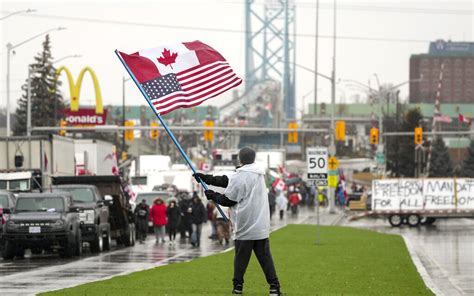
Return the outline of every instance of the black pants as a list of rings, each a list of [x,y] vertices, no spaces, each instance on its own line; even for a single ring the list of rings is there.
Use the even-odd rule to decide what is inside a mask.
[[[279,283],[270,250],[269,238],[261,240],[235,240],[234,274],[233,281],[234,285],[243,285],[244,281],[244,276],[253,250],[264,273],[267,281],[272,287],[279,287]]]

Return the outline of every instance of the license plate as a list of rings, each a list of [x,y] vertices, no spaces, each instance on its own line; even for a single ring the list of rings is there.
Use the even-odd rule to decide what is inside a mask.
[[[41,233],[41,227],[29,227],[29,233]]]

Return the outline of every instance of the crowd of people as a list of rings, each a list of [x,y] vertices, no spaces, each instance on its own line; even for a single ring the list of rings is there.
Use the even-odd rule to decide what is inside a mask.
[[[143,244],[149,232],[153,231],[156,240],[156,244],[162,244],[167,240],[171,246],[176,244],[176,237],[179,232],[180,238],[183,242],[188,240],[193,247],[199,247],[201,243],[202,226],[209,221],[212,227],[212,234],[209,238],[217,240],[221,244],[229,244],[230,240],[230,223],[224,219],[213,203],[209,203],[205,206],[202,201],[197,192],[193,192],[191,199],[187,195],[181,196],[178,200],[174,198],[170,199],[167,203],[157,196],[152,205],[148,205],[144,199],[138,203],[134,211],[137,229],[137,239],[139,243]],[[227,208],[223,207],[223,211],[227,212]],[[153,225],[150,230],[149,221]]]

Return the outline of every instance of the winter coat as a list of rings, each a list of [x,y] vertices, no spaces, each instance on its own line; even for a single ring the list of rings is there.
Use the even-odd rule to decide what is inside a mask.
[[[167,212],[168,224],[167,224],[169,228],[177,228],[179,224],[181,217],[181,213],[178,207],[176,206],[172,208],[170,207],[167,208]]]
[[[167,224],[167,211],[166,206],[163,202],[162,204],[154,204],[151,209],[150,214],[150,220],[153,221],[153,225],[156,226],[163,226]]]
[[[294,192],[290,194],[290,196],[289,201],[292,206],[298,205],[300,201],[300,197],[298,193],[296,192]]]
[[[149,206],[145,204],[139,203],[136,207],[134,212],[136,219],[136,225],[137,231],[141,232],[142,233],[146,233],[147,231],[150,210]]]
[[[197,202],[199,203],[192,202],[192,207],[191,220],[193,224],[201,224],[206,222],[207,216],[207,212],[202,202]]]
[[[280,210],[286,210],[288,202],[287,198],[284,196],[283,192],[280,192],[277,197],[276,202],[279,211]]]

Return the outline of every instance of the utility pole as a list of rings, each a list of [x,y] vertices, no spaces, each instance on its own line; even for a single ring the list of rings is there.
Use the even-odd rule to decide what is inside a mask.
[[[316,17],[315,38],[315,63],[314,84],[314,114],[315,118],[317,115],[317,111],[318,107],[317,108],[318,96],[317,92],[318,86],[318,73],[317,75],[318,69],[318,49],[319,21],[319,0],[317,0],[316,5]]]
[[[331,106],[332,104],[331,113],[330,140],[329,153],[332,157],[336,154],[335,139],[334,137],[335,127],[334,121],[336,104],[335,106],[335,100],[336,92],[335,94],[336,87],[335,89],[336,75],[336,31],[336,0],[334,0],[333,15],[333,66],[331,80]],[[335,212],[335,193],[333,188],[329,187],[328,186],[329,208],[329,213],[334,214]]]

